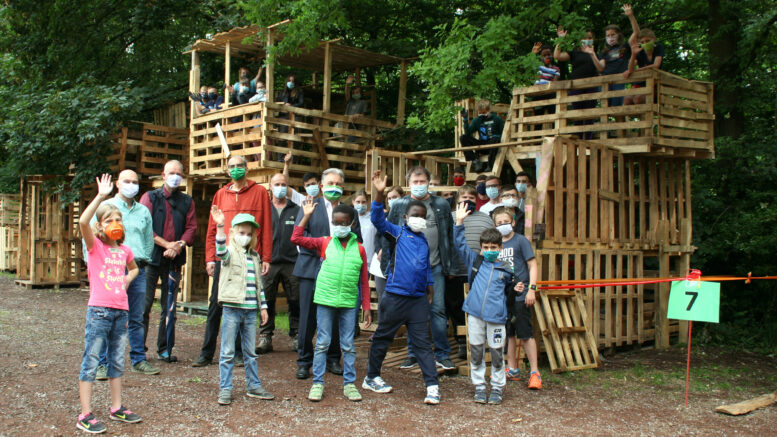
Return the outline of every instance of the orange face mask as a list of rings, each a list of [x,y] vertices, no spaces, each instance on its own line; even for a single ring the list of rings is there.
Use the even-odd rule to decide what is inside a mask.
[[[117,222],[113,222],[107,226],[104,230],[107,237],[115,241],[121,239],[123,235],[123,227],[121,223]]]

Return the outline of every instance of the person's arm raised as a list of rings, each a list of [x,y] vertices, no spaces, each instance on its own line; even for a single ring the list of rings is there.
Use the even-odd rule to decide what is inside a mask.
[[[96,178],[98,193],[92,201],[82,213],[79,219],[79,227],[87,249],[87,252],[90,251],[94,244],[94,234],[90,225],[90,222],[98,207],[110,194],[113,188],[111,174],[103,174],[100,178]]]

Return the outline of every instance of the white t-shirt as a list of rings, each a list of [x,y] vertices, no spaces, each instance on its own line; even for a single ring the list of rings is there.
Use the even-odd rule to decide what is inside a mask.
[[[503,206],[501,202],[497,203],[493,203],[489,201],[481,206],[479,210],[479,211],[490,215],[491,212],[495,209],[501,206]]]

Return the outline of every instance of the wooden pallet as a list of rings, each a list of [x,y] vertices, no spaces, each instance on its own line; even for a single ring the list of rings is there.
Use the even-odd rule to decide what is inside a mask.
[[[587,314],[584,301],[578,292],[566,290],[547,290],[539,293],[539,300],[540,306],[535,311],[551,369],[555,373],[585,369],[598,367],[600,363],[597,345],[590,328],[590,320]]]
[[[19,242],[18,233],[18,227],[2,226],[4,227],[0,227],[0,270],[5,271],[11,271],[16,270],[17,263]]]
[[[207,315],[209,305],[207,301],[189,302],[183,302],[179,301],[176,304],[177,311],[190,315]]]
[[[20,207],[20,194],[0,194],[0,226],[6,227],[11,226],[13,227],[18,226],[19,213]]]
[[[82,282],[33,282],[29,280],[14,280],[15,284],[26,288],[29,290],[33,289],[62,288],[75,288],[80,287],[81,283]]]

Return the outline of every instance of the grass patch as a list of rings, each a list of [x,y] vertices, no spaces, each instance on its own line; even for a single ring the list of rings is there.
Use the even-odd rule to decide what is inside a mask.
[[[276,313],[275,322],[275,331],[282,331],[288,334],[289,328],[289,314],[286,312],[282,312]],[[261,326],[261,318],[257,316],[257,327]]]
[[[1,271],[0,272],[0,278],[5,279],[14,279],[16,278],[16,274],[11,272]]]
[[[201,383],[203,382],[201,378],[198,377],[194,377],[187,380],[187,382],[194,383]]]
[[[181,323],[187,326],[200,326],[205,324],[207,320],[206,316],[193,315],[189,316],[181,318],[181,317],[177,318],[177,323]]]

